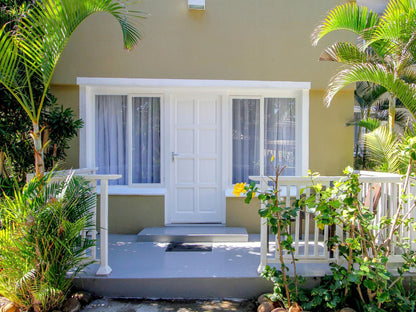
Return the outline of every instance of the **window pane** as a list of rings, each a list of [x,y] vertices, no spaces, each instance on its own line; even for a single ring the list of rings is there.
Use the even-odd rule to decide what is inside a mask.
[[[275,165],[286,166],[286,168],[281,175],[286,175],[291,176],[295,175],[295,151],[296,147],[295,132],[296,128],[295,113],[295,98],[265,98],[265,114],[264,118],[265,128],[264,155],[265,171],[265,175],[271,176],[275,175]],[[271,164],[271,157],[274,156],[274,160]]]
[[[133,165],[132,172],[132,183],[160,183],[160,97],[135,97],[133,100],[133,141],[132,146],[133,150],[132,155],[132,161]]]
[[[109,185],[123,185],[127,184],[127,147],[126,126],[127,104],[127,96],[117,95],[96,95],[96,112],[95,135],[96,139],[95,143],[95,163],[98,168],[97,173],[104,174],[121,174],[123,178],[116,180],[109,180]]]
[[[232,183],[247,182],[250,175],[260,175],[260,166],[259,168],[260,157],[259,153],[260,147],[260,99],[233,99],[232,104],[233,115],[232,128],[233,146]]]

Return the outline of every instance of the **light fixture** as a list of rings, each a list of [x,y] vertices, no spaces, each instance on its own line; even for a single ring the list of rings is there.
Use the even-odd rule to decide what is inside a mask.
[[[188,8],[194,10],[205,10],[205,0],[188,0]]]

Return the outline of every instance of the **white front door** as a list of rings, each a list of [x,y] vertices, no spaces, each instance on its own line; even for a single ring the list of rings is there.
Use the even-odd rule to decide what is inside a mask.
[[[172,101],[171,112],[171,127],[170,182],[170,190],[169,199],[166,204],[168,223],[224,223],[224,207],[221,183],[221,137],[220,133],[221,117],[221,96],[185,96],[175,96]]]

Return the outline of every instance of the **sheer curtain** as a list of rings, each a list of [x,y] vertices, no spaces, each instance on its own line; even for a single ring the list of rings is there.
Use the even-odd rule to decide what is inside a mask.
[[[96,95],[96,120],[95,163],[98,168],[97,173],[106,174],[121,174],[123,178],[116,180],[110,180],[109,185],[126,185],[128,180],[127,161],[127,135],[126,127],[127,115],[127,96],[121,95]]]
[[[247,182],[250,175],[260,175],[260,169],[259,165],[260,159],[260,99],[233,99],[232,104],[232,126],[233,146],[232,183]]]
[[[132,105],[133,121],[133,125],[132,146],[133,150],[132,155],[132,183],[160,183],[160,97],[134,97]]]
[[[265,136],[264,140],[264,153],[265,175],[274,176],[275,172],[274,165],[286,166],[286,169],[281,174],[291,176],[295,175],[295,151],[296,147],[295,134],[296,127],[295,114],[295,98],[265,98],[264,121]],[[270,160],[273,154],[275,160],[273,165]]]

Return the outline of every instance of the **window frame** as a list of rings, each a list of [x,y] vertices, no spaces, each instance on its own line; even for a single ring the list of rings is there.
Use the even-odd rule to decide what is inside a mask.
[[[296,124],[295,131],[296,150],[295,159],[295,176],[299,176],[306,175],[308,169],[309,149],[309,90],[300,89],[298,90],[280,90],[276,91],[268,90],[264,90],[260,93],[250,92],[229,95],[228,108],[229,112],[228,123],[229,125],[227,131],[230,144],[229,143],[230,149],[228,160],[228,168],[227,173],[228,179],[228,184],[227,197],[230,189],[234,188],[235,183],[232,183],[233,176],[233,166],[232,161],[233,157],[232,134],[233,107],[232,103],[234,99],[260,99],[260,159],[260,176],[264,175],[264,156],[265,120],[264,122],[265,102],[266,98],[295,98],[295,120]],[[239,181],[242,182],[249,182],[247,181]]]
[[[127,163],[128,169],[127,184],[121,185],[113,185],[109,186],[110,194],[137,194],[141,193],[144,195],[161,195],[165,193],[164,186],[165,188],[165,134],[165,95],[160,92],[155,92],[144,90],[140,91],[130,88],[86,87],[85,94],[85,103],[80,102],[80,115],[84,122],[84,135],[80,137],[80,167],[92,168],[96,168],[95,162],[96,130],[95,120],[96,116],[96,95],[110,95],[127,96],[127,123],[126,127],[127,135]],[[132,147],[133,139],[132,131],[133,127],[133,116],[132,112],[133,102],[133,98],[146,97],[160,98],[160,183],[133,183],[132,169],[133,153]],[[161,189],[159,191],[151,189]]]

